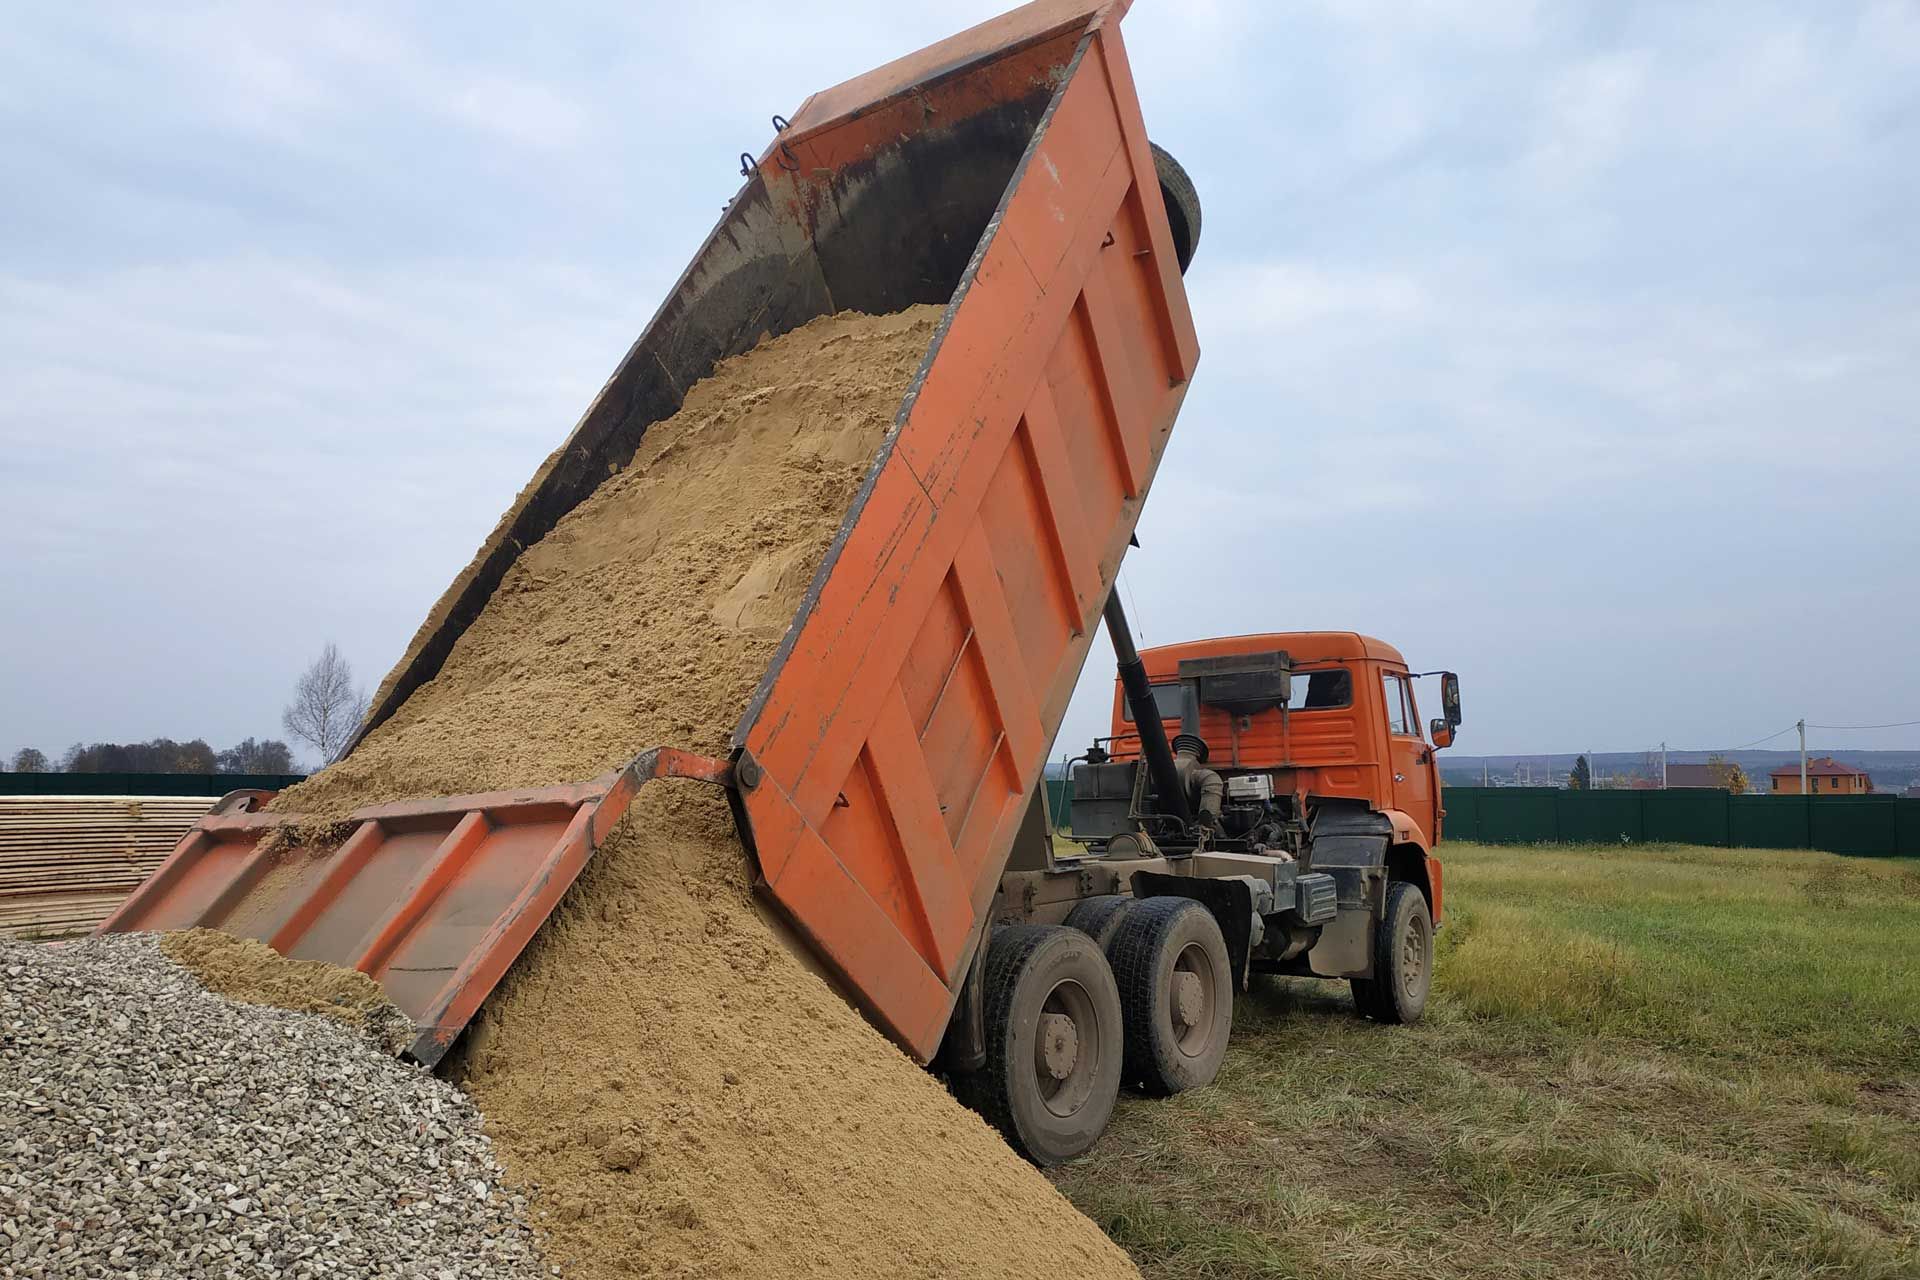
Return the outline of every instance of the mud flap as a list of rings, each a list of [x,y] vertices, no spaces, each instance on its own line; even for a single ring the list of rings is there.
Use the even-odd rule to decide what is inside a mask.
[[[977,1072],[985,1065],[987,1054],[984,1012],[984,974],[991,941],[992,923],[999,912],[990,909],[981,915],[972,942],[972,955],[965,966],[966,974],[934,1062],[935,1069],[949,1073]]]
[[[1312,830],[1309,860],[1311,870],[1332,876],[1337,887],[1338,915],[1322,929],[1320,938],[1306,956],[1313,973],[1326,977],[1372,977],[1373,934],[1383,910],[1387,877],[1386,854],[1392,835],[1392,823],[1385,815],[1357,804],[1326,804],[1318,811]]]

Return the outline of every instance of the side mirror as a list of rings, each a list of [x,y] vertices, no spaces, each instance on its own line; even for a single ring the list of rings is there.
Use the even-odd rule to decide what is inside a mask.
[[[1435,748],[1446,748],[1452,745],[1454,736],[1452,727],[1442,719],[1436,718],[1430,721],[1429,731],[1432,744]]]
[[[1441,694],[1443,715],[1448,728],[1456,728],[1462,723],[1459,680],[1457,674],[1445,671],[1441,676]]]

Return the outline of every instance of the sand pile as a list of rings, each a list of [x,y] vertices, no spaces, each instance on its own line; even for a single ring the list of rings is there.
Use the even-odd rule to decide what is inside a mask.
[[[388,1001],[373,979],[358,971],[319,962],[288,959],[262,942],[207,929],[194,929],[163,934],[159,944],[168,958],[191,971],[208,990],[238,1002],[324,1016],[366,1034],[396,1055],[413,1039],[411,1021]]]
[[[720,793],[695,784],[651,784],[484,1010],[465,1047],[467,1079],[511,1176],[533,1189],[550,1256],[580,1276],[1133,1276],[1126,1258],[979,1119],[873,1030],[795,956],[749,894],[745,862]],[[826,317],[721,366],[673,418],[652,428],[636,458],[522,557],[435,678],[342,763],[280,797],[285,810],[328,815],[384,799],[586,779],[657,743],[719,753],[845,512],[930,338],[939,310],[924,306],[891,317]]]

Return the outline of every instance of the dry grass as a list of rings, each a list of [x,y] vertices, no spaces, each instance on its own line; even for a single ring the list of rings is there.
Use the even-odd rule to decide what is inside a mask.
[[[1059,1185],[1157,1278],[1286,1276],[1447,1277],[1920,1277],[1920,867],[1823,855],[1671,848],[1541,850],[1448,845],[1449,926],[1440,934],[1440,991],[1423,1026],[1385,1029],[1354,1019],[1344,983],[1264,982],[1241,1001],[1229,1062],[1216,1086],[1166,1101],[1129,1098],[1096,1152],[1057,1174]]]

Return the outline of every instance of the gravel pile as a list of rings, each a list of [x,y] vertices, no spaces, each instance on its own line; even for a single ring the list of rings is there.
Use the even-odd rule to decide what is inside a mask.
[[[123,935],[58,946],[0,942],[0,1277],[213,1277],[300,1276],[468,1278],[545,1276],[520,1199],[504,1189],[474,1107],[452,1086],[386,1055],[367,1037],[317,1016],[232,1003],[203,989],[147,936]]]

